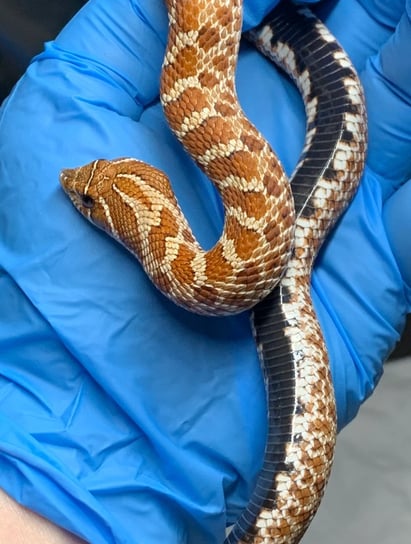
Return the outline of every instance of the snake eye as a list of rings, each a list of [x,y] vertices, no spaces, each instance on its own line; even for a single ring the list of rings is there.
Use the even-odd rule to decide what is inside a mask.
[[[95,200],[89,195],[85,194],[83,195],[81,195],[81,202],[82,204],[85,208],[90,209],[94,207]]]

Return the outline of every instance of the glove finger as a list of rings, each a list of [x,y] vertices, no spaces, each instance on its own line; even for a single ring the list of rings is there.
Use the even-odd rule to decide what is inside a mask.
[[[113,85],[112,94],[106,86],[101,100],[110,108],[119,108],[119,113],[123,113],[120,106],[125,102],[117,100],[116,87],[127,90],[138,106],[142,107],[151,102],[158,96],[159,78],[167,33],[167,14],[164,2],[160,0],[152,0],[148,2],[131,2],[127,0],[119,0],[114,4],[106,0],[98,0],[86,4],[66,26],[53,43],[46,44],[45,52],[35,58],[38,62],[50,59],[60,59],[72,65],[73,73],[79,72],[85,74],[90,80],[97,79],[109,80]],[[96,95],[95,102],[101,97]],[[85,92],[88,85],[84,84]],[[126,116],[131,112],[125,111]]]
[[[385,204],[383,212],[383,218],[388,238],[404,281],[406,285],[404,287],[409,305],[408,312],[411,312],[411,245],[409,232],[411,232],[411,215],[409,212],[409,204],[411,200],[411,182],[405,184],[389,198]]]
[[[369,118],[369,140],[368,163],[372,170],[384,179],[383,198],[388,196],[402,183],[411,176],[411,57],[408,53],[411,49],[411,0],[407,0],[406,8],[393,34],[381,48],[378,54],[368,60],[362,77],[367,101],[367,107]]]
[[[321,2],[315,11],[326,24],[329,29],[337,38],[350,57],[359,73],[363,68],[368,57],[376,53],[380,47],[391,35],[402,14],[404,0],[395,0],[392,7],[384,7],[381,0],[365,0],[361,2],[357,0],[341,0],[337,2]],[[387,25],[388,16],[383,13],[389,14],[391,23]],[[349,17],[350,24],[346,24]]]
[[[402,0],[386,3],[379,0],[342,0],[333,7],[329,4],[321,5],[317,11],[347,51],[361,75],[366,95],[369,127],[369,147],[368,164],[383,185],[383,198],[387,197],[395,188],[409,177],[410,167],[410,116],[411,62],[409,54],[411,39],[409,1]],[[354,24],[346,25],[348,12]]]
[[[77,63],[82,62],[87,71],[92,70],[106,78],[112,79],[116,84],[127,88],[136,101],[138,105],[145,106],[157,98],[159,89],[159,79],[166,41],[168,24],[166,7],[162,0],[153,0],[149,2],[119,0],[115,5],[107,0],[100,0],[87,4],[65,27],[55,41],[47,44],[45,52],[37,58],[43,60],[49,58],[60,58]],[[248,29],[257,25],[268,12],[277,4],[279,0],[246,0],[244,4],[244,28]],[[110,100],[106,90],[105,100]],[[319,0],[306,0],[313,3]],[[116,100],[112,100],[112,105],[116,104]]]
[[[385,26],[394,30],[398,22],[401,17],[405,7],[405,0],[391,0],[388,2],[385,0],[358,0],[359,4],[369,13],[370,17],[377,21],[380,26]]]

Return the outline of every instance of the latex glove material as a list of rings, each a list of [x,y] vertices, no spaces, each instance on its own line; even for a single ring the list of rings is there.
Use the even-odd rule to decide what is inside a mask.
[[[232,523],[246,503],[262,460],[265,438],[265,394],[247,315],[221,319],[195,317],[173,306],[152,287],[136,261],[112,240],[88,224],[73,208],[57,183],[60,168],[77,166],[97,157],[135,156],[167,171],[181,204],[200,242],[209,248],[219,235],[222,224],[221,206],[212,188],[182,151],[166,127],[158,101],[158,86],[167,22],[162,0],[109,2],[94,0],[73,20],[53,43],[35,60],[2,109],[0,123],[1,238],[0,243],[0,485],[16,499],[94,544],[128,543],[215,544],[222,541],[226,523]],[[401,3],[354,2],[346,0],[331,10],[326,2],[320,9],[363,73],[370,113],[370,162],[357,197],[323,251],[314,276],[314,298],[329,347],[341,427],[352,418],[381,375],[382,361],[398,339],[409,304],[410,256],[406,206],[410,172],[410,71],[402,68],[410,37],[408,18]],[[303,108],[297,92],[284,76],[246,44],[240,55],[237,86],[244,109],[277,150],[289,173],[298,159],[305,132]],[[244,28],[252,26],[276,3],[262,0],[246,2]]]

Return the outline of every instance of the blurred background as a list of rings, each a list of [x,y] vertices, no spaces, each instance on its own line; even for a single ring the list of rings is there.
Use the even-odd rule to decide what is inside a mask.
[[[348,542],[371,544],[409,544],[411,531],[411,467],[409,459],[411,436],[409,421],[411,410],[411,320],[409,320],[401,341],[392,355],[377,391],[361,410],[360,416],[341,433],[337,446],[337,454],[332,477],[319,513],[303,540],[303,544],[344,544]],[[0,0],[0,104],[7,95],[34,55],[41,51],[44,42],[53,38],[64,25],[86,1],[78,0]]]
[[[0,102],[8,94],[13,84],[24,71],[30,60],[34,55],[41,51],[43,42],[53,38],[63,26],[82,5],[87,2],[79,0],[0,0]]]

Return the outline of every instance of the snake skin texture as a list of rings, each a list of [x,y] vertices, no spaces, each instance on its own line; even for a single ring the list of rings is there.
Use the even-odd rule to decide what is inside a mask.
[[[138,259],[155,285],[177,304],[193,312],[208,315],[234,314],[250,308],[269,293],[278,281],[290,254],[294,225],[293,200],[288,180],[278,159],[266,141],[244,115],[236,97],[234,75],[241,32],[242,14],[242,0],[215,0],[211,2],[188,0],[168,0],[167,5],[169,16],[169,35],[161,79],[160,97],[168,123],[184,147],[217,187],[224,206],[225,220],[222,235],[214,247],[205,252],[198,244],[176,200],[167,178],[162,172],[136,160],[96,161],[85,168],[64,171],[61,178],[63,185],[83,214],[123,243]]]
[[[366,117],[362,87],[348,57],[323,24],[306,9],[300,9],[285,1],[279,4],[260,26],[247,33],[246,38],[291,76],[303,96],[307,118],[307,135],[302,155],[291,180],[292,198],[282,167],[264,139],[244,117],[236,99],[233,80],[241,22],[241,0],[168,0],[170,35],[164,64],[160,96],[171,128],[202,169],[209,175],[222,195],[226,215],[223,235],[213,249],[204,253],[195,240],[163,173],[134,159],[97,160],[81,168],[63,170],[60,181],[76,207],[89,220],[112,235],[137,256],[156,286],[177,303],[199,313],[219,315],[238,312],[253,305],[252,324],[266,383],[268,423],[265,459],[249,504],[228,535],[224,544],[294,544],[300,541],[318,507],[331,469],[336,435],[336,410],[327,352],[311,300],[310,283],[312,267],[321,244],[352,199],[363,171],[366,149]],[[227,277],[232,284],[228,290],[222,286]]]
[[[323,241],[354,195],[363,171],[366,151],[367,126],[363,92],[355,70],[345,52],[326,28],[308,9],[296,9],[291,3],[282,2],[259,27],[249,32],[247,37],[264,54],[288,72],[300,90],[306,108],[307,122],[306,140],[300,160],[291,178],[296,214],[296,228],[293,254],[279,285],[268,297],[254,308],[252,320],[254,332],[265,377],[268,409],[268,430],[264,463],[248,506],[226,539],[226,544],[242,543],[263,544],[293,544],[300,541],[319,505],[331,469],[336,436],[336,415],[334,394],[326,347],[313,307],[310,294],[310,278],[314,260]]]

